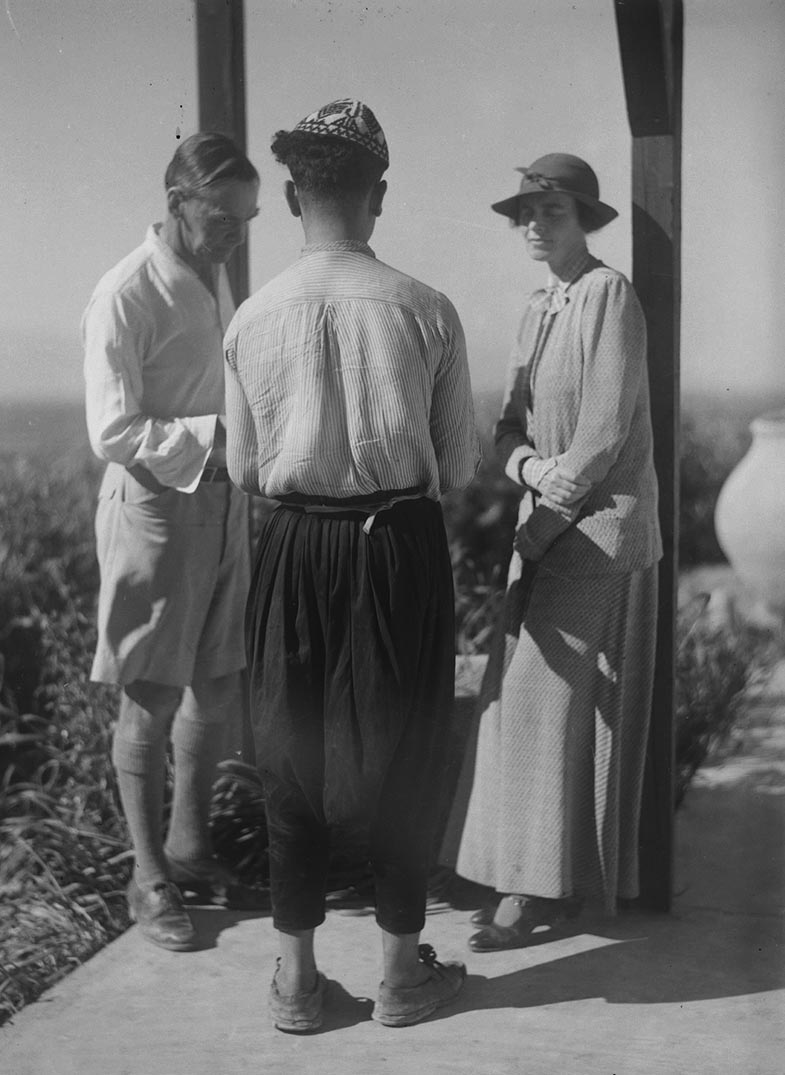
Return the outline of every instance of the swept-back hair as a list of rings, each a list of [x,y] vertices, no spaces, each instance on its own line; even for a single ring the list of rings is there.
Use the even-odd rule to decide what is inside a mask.
[[[309,132],[279,130],[274,137],[270,148],[277,161],[288,168],[297,189],[328,199],[339,199],[344,196],[365,194],[380,180],[386,167],[379,158],[361,146],[342,138],[314,134]]]
[[[199,132],[184,140],[178,147],[165,172],[165,190],[176,186],[191,194],[222,181],[235,180],[250,182],[259,179],[257,171],[250,161],[228,136],[218,132]]]

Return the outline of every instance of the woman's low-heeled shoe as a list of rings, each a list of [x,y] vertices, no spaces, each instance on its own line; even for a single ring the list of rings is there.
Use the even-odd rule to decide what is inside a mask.
[[[517,948],[526,946],[529,942],[532,930],[528,926],[524,931],[520,931],[516,926],[509,927],[496,925],[492,922],[469,938],[468,944],[471,951],[480,952],[497,951]]]
[[[535,929],[542,926],[553,927],[565,919],[575,918],[580,912],[583,902],[578,898],[570,898],[562,900],[549,900],[522,897],[516,899],[521,909],[521,915],[513,925],[504,926],[492,921],[470,937],[468,944],[471,950],[477,952],[498,951],[523,947],[529,944]]]
[[[495,911],[495,907],[491,906],[487,906],[474,911],[470,917],[470,924],[482,927],[489,925],[493,922]]]

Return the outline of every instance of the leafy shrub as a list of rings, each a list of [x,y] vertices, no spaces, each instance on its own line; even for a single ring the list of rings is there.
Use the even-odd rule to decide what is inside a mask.
[[[0,565],[0,621],[6,625],[0,636],[0,939],[0,1022],[121,931],[129,924],[122,891],[129,867],[127,833],[118,805],[108,746],[115,700],[113,690],[87,685],[94,640],[93,607],[98,579],[92,536],[93,501],[99,469],[83,452],[59,462],[6,458],[0,481],[0,511],[5,523]]]
[[[488,653],[491,634],[504,590],[520,493],[507,478],[494,458],[490,446],[486,443],[482,462],[477,475],[467,489],[444,496],[443,509],[451,556],[455,589],[456,637],[456,653]]]
[[[109,748],[117,701],[116,690],[88,683],[95,638],[94,611],[98,582],[93,535],[93,510],[100,468],[85,448],[54,461],[48,456],[7,456],[0,471],[0,516],[4,524],[0,545],[0,1022],[128,926],[124,889],[132,863],[127,833],[119,804]],[[489,437],[496,401],[485,407],[483,426],[485,457],[478,476],[466,491],[445,497],[444,510],[456,583],[457,653],[486,653],[504,586],[519,494],[495,461]],[[710,634],[703,624],[685,634],[678,661],[677,747],[680,795],[707,753],[726,740],[737,719],[743,690],[759,661],[760,637]],[[736,422],[735,432],[725,423],[687,416],[682,465],[682,554],[688,562],[720,556],[713,534],[713,502],[725,476],[745,450],[746,423]],[[267,876],[263,802],[258,786],[238,767],[224,767],[215,788],[211,820],[216,846],[248,881]],[[349,861],[335,864],[337,876],[353,867]],[[257,522],[270,505],[259,504]]]
[[[456,635],[456,652],[460,654],[482,654],[487,652],[493,625],[503,592],[511,549],[519,496],[519,492],[504,474],[496,458],[493,446],[493,426],[499,410],[501,396],[494,391],[474,397],[482,452],[482,459],[476,476],[467,488],[446,494],[441,501],[450,550],[455,589]]]
[[[688,787],[698,769],[708,758],[718,756],[734,742],[741,730],[746,691],[767,677],[775,660],[782,656],[782,641],[772,629],[745,622],[733,616],[723,623],[702,610],[709,600],[708,594],[699,594],[687,602],[680,612],[676,654],[675,771],[674,791],[675,807],[681,805]]]

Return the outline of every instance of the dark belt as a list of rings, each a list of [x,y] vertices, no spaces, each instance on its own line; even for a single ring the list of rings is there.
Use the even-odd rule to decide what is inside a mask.
[[[200,479],[200,483],[229,482],[229,474],[227,468],[223,467],[205,467]]]
[[[281,504],[287,507],[299,507],[311,509],[323,508],[327,511],[335,510],[342,511],[355,511],[367,514],[373,513],[378,508],[389,505],[393,501],[415,499],[424,495],[420,487],[391,490],[381,490],[371,493],[348,498],[319,497],[293,492],[276,497]]]
[[[277,498],[284,509],[300,513],[330,516],[334,518],[344,516],[357,517],[365,519],[363,529],[366,534],[370,534],[378,514],[389,510],[404,502],[423,499],[422,489],[416,487],[411,489],[381,491],[368,495],[345,499],[312,497],[294,493]]]

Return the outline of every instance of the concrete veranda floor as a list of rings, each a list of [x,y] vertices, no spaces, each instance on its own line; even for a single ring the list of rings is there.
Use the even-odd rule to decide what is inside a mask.
[[[304,1038],[273,1031],[266,1014],[266,996],[276,952],[270,917],[209,910],[194,912],[206,945],[197,953],[173,954],[149,946],[133,928],[0,1029],[0,1073],[8,1075],[233,1075],[249,1072],[288,1075],[432,1075],[657,1075],[784,1075],[785,1055],[785,665],[754,709],[742,753],[699,772],[677,817],[676,900],[671,916],[631,913],[610,923],[581,920],[575,931],[518,951],[477,955],[467,950],[469,912],[456,910],[430,915],[423,936],[444,959],[465,958],[469,974],[459,1001],[420,1026],[389,1030],[369,1020],[379,975],[378,933],[372,917],[349,918],[331,912],[317,939],[320,965],[331,981],[324,1029]]]

